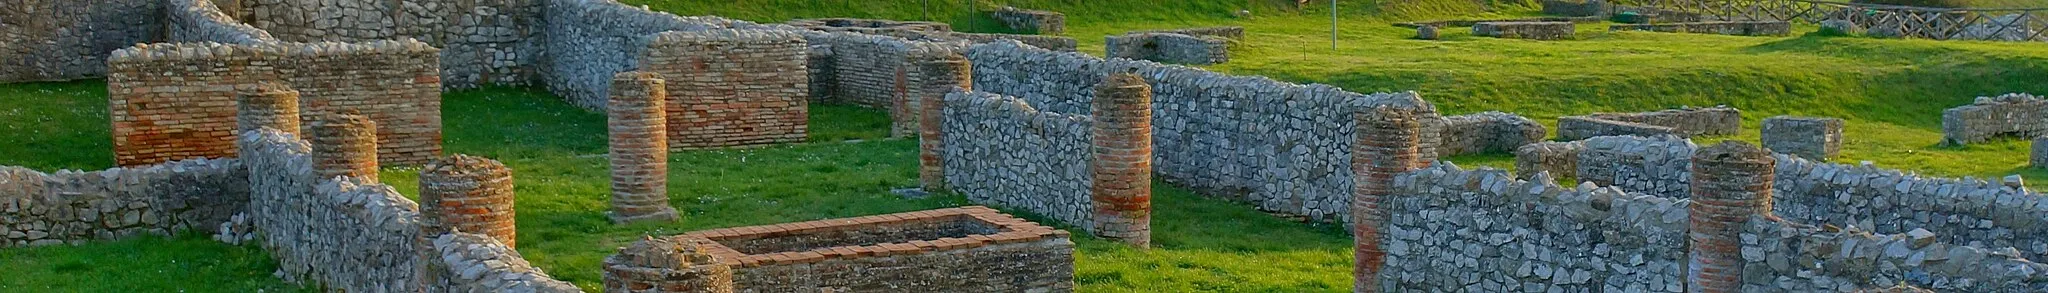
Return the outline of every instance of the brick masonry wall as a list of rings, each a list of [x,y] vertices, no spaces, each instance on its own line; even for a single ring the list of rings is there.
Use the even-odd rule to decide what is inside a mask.
[[[652,38],[639,59],[639,70],[661,74],[667,81],[667,115],[669,147],[673,149],[695,149],[761,145],[804,141],[808,129],[809,76],[806,66],[809,47],[801,33],[785,30],[711,30],[694,32],[664,32]]]
[[[1560,40],[1573,38],[1575,34],[1574,24],[1570,22],[1482,22],[1472,25],[1472,35],[1505,38],[1541,40]]]
[[[485,235],[508,248],[516,247],[515,196],[515,184],[511,170],[497,161],[479,157],[457,154],[437,160],[425,166],[419,173],[418,188],[423,217],[429,233],[445,233],[455,231]]]
[[[806,35],[809,43],[830,46],[832,55],[830,68],[834,69],[830,79],[836,83],[832,86],[831,101],[882,109],[891,109],[907,89],[901,87],[909,72],[905,66],[911,46],[909,41],[893,37],[842,32],[829,33],[814,33]]]
[[[1501,170],[1482,169],[1469,171],[1446,164],[1402,174],[1396,179],[1395,192],[1382,205],[1387,215],[1387,226],[1380,242],[1388,257],[1379,277],[1384,292],[1447,290],[1470,292],[1686,292],[1683,268],[1687,257],[1687,223],[1690,201],[1622,191],[1615,188],[1559,185],[1547,176],[1517,180]]]
[[[544,0],[543,33],[546,37],[541,50],[547,52],[579,52],[575,54],[554,54],[546,57],[541,78],[550,91],[575,105],[590,109],[604,109],[612,76],[617,73],[635,70],[640,63],[637,59],[653,34],[669,31],[696,31],[723,28],[758,26],[751,23],[715,17],[682,17],[622,4],[612,0]]]
[[[1013,7],[1006,6],[991,12],[990,16],[1002,22],[1006,27],[1017,31],[1041,35],[1059,35],[1065,33],[1065,15],[1058,12],[1039,10],[1020,9]]]
[[[667,188],[669,148],[666,107],[667,95],[665,81],[656,73],[635,71],[620,73],[614,77],[609,106],[608,138],[610,150],[608,158],[611,165],[611,210],[609,216],[616,224],[644,221],[676,221],[680,217],[670,204]]]
[[[7,3],[8,8],[0,11],[0,31],[0,82],[58,81],[97,77],[106,74],[108,53],[133,45],[162,39],[166,26],[165,1],[157,0],[18,0]]]
[[[1743,292],[1746,264],[1743,246],[1745,242],[1741,236],[1747,222],[1754,217],[1767,218],[1771,216],[1775,161],[1768,152],[1756,146],[1741,142],[1725,141],[1719,144],[1700,149],[1691,156],[1693,175],[1691,183],[1693,205],[1689,205],[1689,261],[1687,267],[1687,292]]]
[[[206,157],[227,157],[235,153],[233,138],[236,91],[252,89],[260,81],[282,81],[301,93],[302,127],[311,127],[311,121],[337,110],[356,110],[379,123],[378,135],[383,138],[379,156],[389,165],[418,165],[440,154],[440,90],[435,49],[414,41],[380,41],[356,44],[322,43],[310,44],[282,43],[255,45],[188,44],[164,44],[140,46],[117,51],[110,57],[108,78],[117,162],[123,165],[150,164],[170,160]]]
[[[237,92],[237,127],[234,133],[242,133],[266,127],[300,136],[302,118],[300,108],[300,93],[280,83],[270,82],[261,82],[254,89]]]
[[[1110,71],[1132,68],[1153,87],[1153,139],[1155,176],[1210,196],[1246,202],[1261,210],[1319,222],[1341,222],[1348,217],[1352,175],[1344,171],[1349,166],[1354,109],[1381,105],[1423,109],[1422,162],[1435,161],[1442,119],[1431,106],[1412,93],[1357,94],[1322,85],[1296,85],[1259,77],[1230,76],[1194,68],[1120,59],[1107,60],[1074,53],[1054,52],[1007,41],[972,46],[965,54],[973,64],[975,90],[1016,97],[1040,111],[1087,116],[1094,94],[1092,89]]]
[[[1525,145],[1535,143],[1547,137],[1547,128],[1531,119],[1508,113],[1492,111],[1473,114],[1444,117],[1439,151],[1440,155],[1472,154],[1490,152],[1512,152]]]
[[[914,65],[917,78],[916,84],[923,95],[917,97],[918,137],[920,143],[919,168],[920,186],[925,192],[947,192],[951,189],[946,182],[944,133],[946,129],[946,100],[948,96],[958,92],[972,91],[971,64],[964,57],[955,52],[934,52],[928,51],[927,54],[942,54],[928,58],[922,58]]]
[[[2028,94],[2016,93],[1990,97],[1978,97],[1973,104],[1961,106],[1944,110],[1942,119],[1943,145],[1960,145],[1981,142],[2002,137],[2014,137],[2029,138],[2048,134],[2048,100]]]
[[[1815,160],[1825,160],[1838,154],[1844,139],[1843,135],[1844,121],[1837,118],[1777,116],[1764,119],[1760,132],[1761,141],[1764,147],[1774,152],[1791,154]]]
[[[376,182],[380,171],[375,150],[378,146],[378,137],[375,133],[377,125],[363,116],[351,113],[326,115],[313,124],[312,141],[313,171],[316,179],[330,179],[338,177],[353,177],[360,178],[367,182]]]
[[[240,161],[233,159],[195,159],[161,164],[86,172],[69,170],[47,173],[11,166],[0,166],[0,248],[69,244],[76,245],[91,241],[108,241],[142,235],[169,235],[187,230],[210,231],[243,209],[249,200],[248,174]]]
[[[750,292],[889,292],[911,287],[940,292],[1073,292],[1073,245],[1066,232],[1033,223],[988,208],[977,206],[797,223],[698,231],[674,237],[678,241],[696,241],[713,257],[732,268],[736,290]],[[816,243],[835,243],[828,247],[785,247],[771,251],[742,252],[734,247],[748,242],[817,239]],[[915,235],[925,223],[959,225],[963,233]],[[858,233],[866,237],[854,237],[846,233]]]
[[[1353,220],[1351,230],[1354,237],[1354,292],[1366,292],[1395,291],[1383,288],[1379,275],[1386,260],[1386,253],[1380,241],[1385,235],[1387,215],[1382,205],[1393,195],[1395,174],[1418,168],[1422,163],[1418,161],[1421,124],[1412,112],[1382,106],[1373,108],[1370,112],[1353,113],[1356,128],[1349,171],[1355,177],[1349,211]]]
[[[1017,98],[978,92],[956,92],[946,96],[944,107],[943,151],[945,178],[951,188],[976,203],[1026,210],[1074,227],[1093,227],[1093,206],[1089,198],[1093,173],[1088,168],[1092,146],[1092,117],[1036,110]]]

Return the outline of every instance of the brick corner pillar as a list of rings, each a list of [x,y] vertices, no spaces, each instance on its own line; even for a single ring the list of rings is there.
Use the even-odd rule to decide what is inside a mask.
[[[501,163],[490,159],[460,154],[456,154],[429,163],[420,171],[418,188],[423,214],[427,217],[433,234],[453,230],[490,236],[509,247],[515,247],[516,233],[514,202],[514,183],[511,171]]]
[[[1098,87],[1092,104],[1093,110],[1091,159],[1089,165],[1092,176],[1091,193],[1093,233],[1098,236],[1123,242],[1141,248],[1149,248],[1150,236],[1152,149],[1151,132],[1151,87],[1134,73],[1111,73]]]
[[[257,84],[255,88],[237,92],[237,124],[236,135],[238,136],[249,131],[267,127],[298,136],[301,130],[300,93],[283,84],[274,82],[263,82]]]
[[[1692,178],[1690,185],[1692,202],[1689,208],[1689,263],[1687,275],[1688,292],[1741,292],[1745,261],[1741,255],[1741,232],[1745,224],[1754,217],[1770,215],[1775,166],[1775,161],[1766,150],[1747,143],[1729,141],[1700,149],[1693,154],[1691,166]]]
[[[670,204],[666,191],[669,145],[667,135],[665,81],[656,73],[635,71],[619,73],[613,79],[608,103],[610,156],[612,188],[610,219],[619,224],[647,221],[677,221],[680,215]]]
[[[621,248],[619,253],[605,258],[603,275],[604,293],[675,292],[729,293],[735,292],[734,275],[732,269],[701,249],[701,245],[690,239],[648,237],[628,247]]]
[[[312,142],[313,170],[320,180],[327,180],[340,176],[352,176],[373,183],[378,181],[377,126],[375,122],[351,109],[350,111],[328,115],[315,123]]]
[[[957,90],[972,90],[971,63],[963,56],[956,53],[947,53],[937,57],[923,60],[917,64],[919,94],[920,166],[919,172],[921,187],[927,192],[945,192],[948,188],[945,178],[942,155],[943,147],[944,99],[950,93]]]
[[[1354,176],[1353,197],[1349,208],[1354,236],[1354,292],[1380,292],[1379,275],[1383,265],[1385,253],[1379,246],[1385,216],[1380,204],[1395,190],[1395,175],[1423,167],[1423,155],[1424,118],[1410,110],[1382,106],[1367,110],[1354,112],[1355,130],[1352,146],[1351,170]]]

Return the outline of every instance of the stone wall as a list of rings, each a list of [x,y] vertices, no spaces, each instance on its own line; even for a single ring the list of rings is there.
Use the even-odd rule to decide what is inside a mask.
[[[612,0],[543,0],[546,21],[543,30],[546,37],[541,50],[547,52],[577,52],[577,54],[555,54],[546,57],[541,78],[551,91],[578,106],[593,109],[603,109],[612,76],[620,72],[633,71],[640,65],[638,59],[654,34],[669,31],[696,31],[713,29],[756,26],[751,23],[713,17],[683,17],[622,4]]]
[[[1134,33],[1122,35],[1106,37],[1106,57],[1111,58],[1119,58],[1181,64],[1204,65],[1226,63],[1229,59],[1230,39],[1221,37],[1167,33]]]
[[[1573,23],[1569,22],[1483,22],[1472,25],[1472,35],[1505,38],[1541,40],[1559,40],[1570,39],[1575,36],[1575,28]]]
[[[412,38],[442,49],[440,60],[447,86],[458,88],[490,84],[525,84],[532,80],[544,53],[542,46],[542,0],[240,0],[212,0],[243,22],[290,42],[358,42]]]
[[[976,44],[989,43],[1001,40],[1014,40],[1029,45],[1053,51],[1073,52],[1077,51],[1077,40],[1069,37],[1037,35],[1000,34],[978,33],[964,33],[956,32],[949,34],[950,37],[965,40]]]
[[[1441,120],[1430,105],[1412,93],[1359,94],[1324,85],[1299,85],[1258,77],[1232,76],[1186,67],[1120,59],[1107,60],[1075,53],[1055,52],[1007,41],[972,46],[965,53],[974,65],[974,89],[1018,98],[1040,111],[1080,115],[1088,115],[1094,87],[1111,71],[1133,70],[1153,87],[1153,152],[1155,174],[1163,179],[1208,195],[1250,203],[1262,210],[1322,222],[1343,222],[1351,196],[1350,151],[1355,109],[1384,105],[1423,111],[1422,162],[1435,161]]]
[[[1843,135],[1844,121],[1837,118],[1777,116],[1764,120],[1761,130],[1761,141],[1764,147],[1774,152],[1791,154],[1814,160],[1825,160],[1838,154],[1844,139]]]
[[[807,34],[808,44],[826,46],[830,48],[829,66],[832,70],[828,73],[832,91],[824,94],[830,102],[851,104],[881,109],[893,109],[896,101],[902,99],[907,89],[899,87],[908,71],[906,64],[912,41],[887,36],[842,32]]]
[[[1471,292],[1684,292],[1689,201],[1628,192],[1615,188],[1563,187],[1544,177],[1518,181],[1503,171],[1484,169],[1469,172],[1444,163],[1435,167],[1399,175],[1393,196],[1379,206],[1387,212],[1386,228],[1379,243],[1386,254],[1385,268],[1378,275],[1381,292],[1425,291],[1458,288]]]
[[[1518,178],[1529,179],[1539,173],[1545,173],[1560,179],[1575,179],[1577,173],[1578,155],[1584,148],[1584,141],[1552,142],[1547,141],[1524,145],[1515,151],[1515,172]]]
[[[1981,142],[2001,137],[2013,137],[2030,138],[2048,134],[2048,101],[2033,95],[2021,93],[2014,93],[1991,97],[1980,97],[1972,104],[1944,110],[1942,120],[1943,144],[1958,145]]]
[[[760,145],[804,141],[808,129],[809,76],[806,66],[809,47],[801,33],[785,30],[711,30],[690,32],[665,32],[652,37],[639,59],[641,71],[658,73],[666,79],[668,138],[672,149],[694,149]]]
[[[440,154],[440,84],[436,49],[416,41],[378,41],[358,44],[322,43],[268,43],[256,45],[231,45],[199,43],[143,45],[114,52],[108,61],[108,82],[117,163],[128,166],[157,163],[176,159],[229,157],[235,154],[235,92],[253,89],[259,81],[282,81],[301,93],[303,127],[311,127],[310,122],[335,111],[356,110],[379,122],[380,158],[388,165],[418,165]]]
[[[0,248],[67,244],[76,245],[91,241],[107,241],[141,235],[167,235],[188,231],[209,232],[242,210],[249,201],[248,174],[240,161],[233,159],[195,159],[154,165],[89,172],[66,170],[53,173],[45,173],[18,167],[0,167]]]
[[[1061,13],[1052,11],[1020,9],[1013,7],[1006,6],[990,13],[991,17],[1001,21],[1006,27],[1018,31],[1042,35],[1059,35],[1065,33],[1065,15]]]
[[[105,75],[108,53],[131,45],[161,40],[166,29],[165,0],[19,0],[10,2],[0,10],[0,40],[0,82],[57,81],[90,78]]]
[[[938,292],[1071,292],[1074,288],[1073,245],[1067,233],[1005,214],[987,207],[966,207],[784,224],[698,231],[673,237],[675,242],[695,242],[706,254],[732,268],[733,288],[743,292],[878,292],[917,288]],[[685,277],[710,276],[706,274],[676,275]]]
[[[1610,6],[1606,1],[1600,0],[1586,0],[1582,1],[1572,0],[1545,0],[1541,2],[1541,10],[1542,14],[1569,16],[1604,16],[1609,12]]]
[[[2041,292],[2048,289],[2048,266],[2021,258],[2011,249],[1990,249],[1935,241],[1939,235],[1922,229],[1902,233],[1872,233],[1852,228],[1844,230],[1831,227],[1816,227],[1763,218],[1751,218],[1743,228],[1743,258],[1746,273],[1741,277],[1743,292],[1790,292],[1845,291],[1911,285],[1948,292]]]
[[[1223,26],[1221,27],[1205,27],[1174,29],[1137,31],[1130,32],[1127,34],[1150,33],[1161,33],[1178,34],[1194,36],[1201,36],[1218,37],[1235,40],[1242,40],[1245,36],[1245,28],[1236,26]]]
[[[1668,135],[1658,137],[1612,136],[1595,137],[1585,140],[1576,157],[1574,178],[1581,182],[1590,182],[1603,186],[1615,186],[1629,191],[1671,198],[1688,198],[1690,193],[1690,158],[1698,147],[1689,140]]]
[[[1547,128],[1531,119],[1503,112],[1489,111],[1475,114],[1444,117],[1439,151],[1440,155],[1452,155],[1491,152],[1512,152],[1525,145],[1535,143],[1547,137]]]
[[[1596,136],[1627,135],[1651,136],[1670,134],[1686,137],[1734,135],[1741,130],[1741,115],[1739,110],[1723,106],[1716,107],[1696,108],[1688,107],[1650,112],[1628,113],[1598,113],[1582,116],[1561,117],[1559,121],[1558,135],[1561,140],[1578,140]]]
[[[540,269],[534,267],[516,251],[488,236],[468,233],[446,233],[432,239],[432,252],[440,256],[429,261],[435,282],[430,284],[432,291],[445,292],[532,292],[541,293],[564,292],[583,292],[572,284],[554,279]]]
[[[952,31],[951,25],[945,23],[922,21],[904,21],[881,19],[828,18],[820,19],[802,19],[792,20],[784,23],[791,26],[821,32],[842,32],[882,36],[916,40],[928,40],[940,37]]]
[[[1627,31],[1631,30],[1663,32],[1713,34],[1744,36],[1785,36],[1790,35],[1790,23],[1782,21],[1708,21],[1706,22],[1688,22],[1641,24],[1616,24],[1610,26],[1610,31]]]
[[[1093,207],[1090,201],[1092,174],[1088,169],[1092,144],[1092,117],[1034,109],[1018,98],[979,92],[955,92],[947,95],[945,99],[942,155],[946,180],[950,188],[976,203],[1026,210],[1060,223],[1076,227],[1092,227]]]
[[[1932,231],[1942,243],[1997,249],[2017,248],[2021,257],[2037,261],[2048,260],[2048,199],[2037,193],[2006,187],[2001,184],[1972,178],[1948,178],[1926,177],[1895,170],[1864,166],[1823,163],[1779,154],[1777,173],[1780,178],[1774,205],[1775,215],[1790,221],[1817,225],[1824,224],[1840,227],[1854,226],[1878,234],[1905,234],[1916,229]]]
[[[173,43],[194,42],[209,42],[250,45],[279,41],[267,32],[239,22],[220,10],[212,0],[165,0],[168,32],[166,40]]]

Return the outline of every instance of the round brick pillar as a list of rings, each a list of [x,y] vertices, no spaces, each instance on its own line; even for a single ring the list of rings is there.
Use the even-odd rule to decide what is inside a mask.
[[[955,53],[946,53],[917,64],[922,96],[919,103],[920,151],[920,182],[923,189],[930,192],[945,192],[948,188],[945,178],[942,155],[943,147],[944,99],[947,94],[959,90],[972,90],[971,65],[965,57]]]
[[[1689,208],[1690,263],[1687,278],[1688,292],[1741,292],[1744,261],[1741,255],[1741,229],[1753,217],[1770,215],[1775,166],[1775,160],[1763,149],[1747,143],[1728,141],[1697,150],[1691,159],[1691,204]]]
[[[1119,72],[1110,74],[1097,88],[1093,103],[1093,136],[1092,157],[1089,164],[1093,179],[1091,186],[1091,200],[1093,207],[1093,232],[1098,236],[1123,242],[1141,248],[1149,247],[1152,143],[1151,138],[1151,87],[1135,74]]]
[[[299,99],[300,93],[283,84],[272,82],[261,82],[254,89],[237,92],[237,136],[252,130],[267,127],[298,136],[301,130]]]
[[[375,122],[356,112],[352,110],[326,116],[315,124],[312,144],[313,170],[320,180],[329,180],[339,176],[352,176],[373,183],[378,181],[377,141]]]
[[[1423,122],[1413,111],[1382,106],[1370,110],[1353,112],[1356,128],[1352,148],[1351,168],[1354,176],[1354,190],[1350,208],[1354,238],[1354,292],[1380,292],[1378,276],[1384,262],[1384,252],[1380,247],[1381,231],[1384,226],[1385,215],[1380,205],[1394,189],[1394,177],[1399,174],[1421,168],[1423,155],[1421,146]]]
[[[480,157],[457,154],[431,162],[420,171],[418,188],[422,212],[428,219],[430,226],[435,233],[451,229],[469,233],[487,235],[510,247],[515,247],[516,233],[514,203],[514,184],[511,171],[499,162]]]
[[[703,251],[700,244],[687,239],[649,237],[628,247],[621,248],[619,253],[605,258],[603,279],[605,291],[614,293],[675,292],[734,293],[733,272],[729,266],[722,264],[713,256]]]
[[[609,135],[612,190],[610,218],[616,223],[628,223],[646,221],[676,221],[680,216],[670,204],[666,189],[668,150],[665,103],[666,99],[665,82],[656,72],[621,72],[615,76],[610,90],[609,113]]]

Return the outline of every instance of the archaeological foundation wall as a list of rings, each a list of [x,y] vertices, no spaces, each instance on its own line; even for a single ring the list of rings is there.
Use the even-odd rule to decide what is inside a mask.
[[[1531,119],[1508,113],[1492,111],[1473,114],[1444,117],[1439,151],[1442,156],[1491,152],[1513,152],[1524,145],[1536,143],[1548,136],[1547,128]]]
[[[248,174],[239,160],[202,158],[147,166],[127,167],[88,172],[67,170],[49,173],[11,166],[0,167],[0,248],[67,244],[76,245],[91,241],[107,241],[142,235],[166,236],[191,230],[206,232],[218,227],[243,209],[249,201]]]
[[[1423,110],[1426,123],[1421,145],[1423,162],[1435,161],[1441,120],[1430,105],[1412,93],[1357,94],[1322,85],[1299,85],[1258,77],[1233,76],[1187,67],[1121,59],[1103,59],[1074,53],[1050,51],[1013,42],[998,42],[971,46],[965,54],[973,64],[975,90],[1018,98],[1039,111],[1081,115],[1090,115],[1095,88],[1110,72],[1130,71],[1143,78],[1152,87],[1152,137],[1154,173],[1162,179],[1208,195],[1250,203],[1262,210],[1320,222],[1343,222],[1353,186],[1349,169],[1355,109],[1382,105]]]
[[[1942,127],[1943,136],[1942,143],[1950,145],[1961,145],[1986,141],[1996,138],[2005,137],[2031,138],[2048,134],[2048,100],[2028,94],[2016,93],[1990,97],[1979,97],[1971,104],[1943,110]]]
[[[722,280],[724,269],[656,268],[660,274],[633,273],[647,268],[617,267],[607,270],[607,284],[665,284],[685,288],[733,288],[743,292],[855,292],[899,290],[881,288],[918,288],[940,292],[1066,292],[1074,290],[1073,245],[1066,232],[1023,220],[986,207],[966,207],[762,226],[728,228],[693,232],[668,238],[670,242],[681,242],[706,256],[680,258],[666,263],[694,264],[707,257],[729,270],[730,280]],[[730,286],[711,286],[701,281],[730,281]],[[644,255],[652,253],[628,251],[621,255]],[[663,277],[667,279],[650,280],[646,277]]]
[[[450,88],[466,88],[484,85],[521,85],[529,83],[538,71],[539,60],[543,60],[542,0],[408,0],[386,1],[355,0],[333,1],[303,0],[210,0],[235,19],[289,42],[361,42],[412,38],[441,49],[442,77]]]
[[[1042,10],[1020,9],[1013,7],[1006,6],[991,12],[990,16],[1000,21],[1007,27],[1013,30],[1040,35],[1059,35],[1064,33],[1066,18],[1063,13]]]
[[[170,43],[209,42],[231,44],[252,45],[279,41],[267,32],[240,22],[220,10],[212,0],[165,0],[168,31],[165,39]]]
[[[107,65],[116,160],[123,166],[144,165],[179,159],[232,157],[235,153],[234,134],[237,91],[253,90],[258,82],[278,81],[301,93],[302,127],[311,127],[311,121],[337,111],[355,110],[379,122],[378,134],[384,138],[378,152],[384,164],[419,165],[439,154],[441,149],[439,63],[437,50],[417,41],[378,41],[353,44],[331,43],[267,43],[255,45],[230,45],[202,43],[144,45],[114,52]]]
[[[751,23],[713,17],[683,17],[619,3],[612,0],[544,0],[545,23],[543,27],[545,38],[541,50],[549,52],[579,52],[575,54],[555,54],[547,57],[541,79],[551,91],[567,100],[572,104],[591,109],[604,109],[612,76],[620,72],[633,71],[641,64],[639,60],[654,34],[671,31],[698,31],[714,29],[756,26]]]
[[[809,47],[801,32],[786,30],[738,30],[725,29],[689,32],[673,31],[653,35],[639,60],[638,70],[660,74],[666,81],[668,146],[674,149],[695,149],[800,142],[807,138],[810,80],[806,66]]]
[[[1138,60],[1147,60],[1166,63],[1200,65],[1228,63],[1230,39],[1216,36],[1180,34],[1176,33],[1132,33],[1123,35],[1106,37],[1106,56],[1110,58],[1120,58]]]
[[[980,92],[955,92],[947,95],[945,99],[942,156],[946,180],[950,188],[977,203],[1031,211],[1055,221],[1076,227],[1091,227],[1093,207],[1090,201],[1092,174],[1089,169],[1092,121],[1091,116],[1034,109],[1022,100],[1012,97]]]
[[[1723,106],[1701,108],[1685,108],[1635,113],[1597,113],[1589,115],[1560,117],[1557,133],[1559,138],[1567,141],[1584,139],[1597,136],[1629,135],[1644,136],[1654,136],[1668,134],[1684,137],[1733,135],[1741,131],[1741,115],[1739,110]]]
[[[166,27],[165,0],[20,0],[10,2],[0,12],[0,42],[0,82],[63,81],[103,76],[107,70],[106,62],[109,53],[132,45],[161,39]]]

